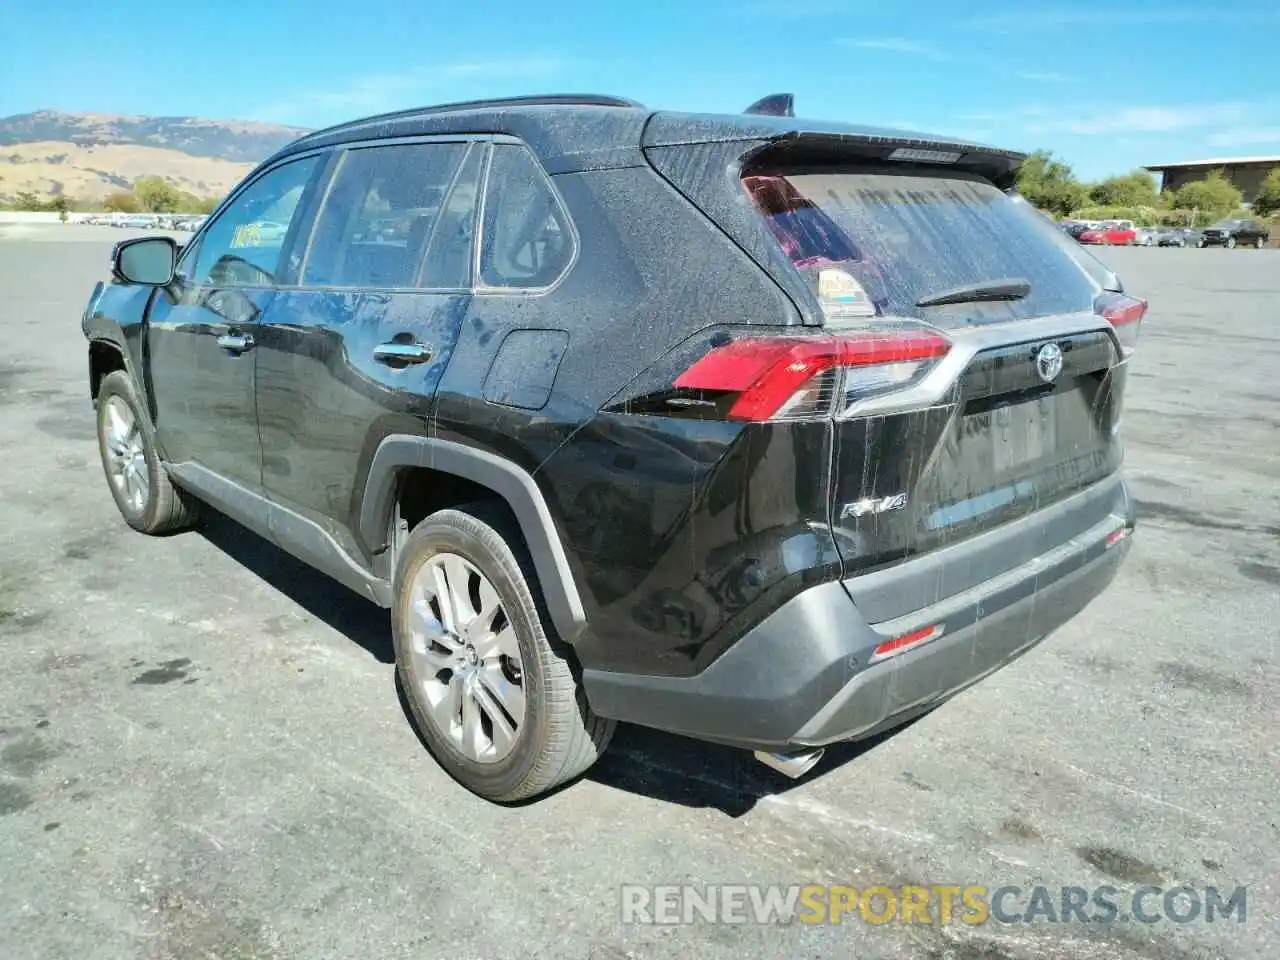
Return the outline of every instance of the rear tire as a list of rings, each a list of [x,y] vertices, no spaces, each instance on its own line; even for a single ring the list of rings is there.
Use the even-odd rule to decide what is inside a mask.
[[[165,534],[192,527],[198,523],[200,504],[192,495],[174,486],[158,456],[153,431],[138,399],[131,379],[125,371],[114,371],[102,379],[96,401],[98,442],[101,459],[111,493],[123,518],[134,529],[147,534]]]
[[[1261,250],[1265,248],[1266,244],[1266,238],[1260,237],[1256,239],[1256,249]]]
[[[1226,249],[1234,249],[1237,244],[1235,237],[1231,236],[1226,239],[1225,244]]]
[[[417,727],[437,762],[460,783],[479,796],[503,804],[540,795],[583,774],[606,749],[616,722],[594,716],[587,703],[568,649],[554,635],[536,597],[536,583],[523,541],[504,511],[486,503],[436,512],[421,522],[404,541],[397,564],[392,622],[398,676]]]

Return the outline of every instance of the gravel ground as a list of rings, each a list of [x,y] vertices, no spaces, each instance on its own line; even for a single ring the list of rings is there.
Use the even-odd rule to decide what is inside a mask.
[[[584,780],[541,802],[509,810],[478,801],[445,776],[415,738],[395,694],[386,615],[224,519],[197,533],[154,540],[128,531],[113,507],[97,459],[79,314],[119,229],[0,226],[0,450],[0,849],[0,941],[4,958],[335,957],[765,958],[786,956],[981,960],[1280,956],[1280,684],[1275,626],[1280,619],[1280,253],[1209,250],[1103,250],[1132,289],[1153,301],[1128,388],[1128,467],[1142,517],[1129,562],[1110,591],[1032,654],[894,736],[831,756],[803,783],[780,781],[743,754],[637,729],[622,729],[609,756]],[[620,884],[943,884],[1079,886],[1247,886],[1247,922],[905,925],[624,925]]]

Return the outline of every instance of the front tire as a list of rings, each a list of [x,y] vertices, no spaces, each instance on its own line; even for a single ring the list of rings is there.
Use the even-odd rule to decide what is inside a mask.
[[[1234,249],[1237,244],[1235,237],[1228,237],[1225,243],[1226,249]]]
[[[599,758],[611,738],[616,724],[591,714],[566,647],[543,626],[547,621],[535,597],[536,585],[522,540],[504,512],[483,502],[458,509],[441,510],[422,521],[405,540],[397,564],[392,622],[398,676],[416,724],[435,759],[464,787],[493,802],[508,803],[535,797],[581,775]]]
[[[98,443],[103,466],[113,498],[123,518],[134,529],[147,534],[164,534],[195,526],[199,517],[199,503],[189,494],[173,485],[157,454],[155,439],[137,396],[132,381],[124,371],[114,371],[103,378],[96,401]]]
[[[1261,237],[1256,239],[1256,249],[1261,250],[1265,248],[1266,244],[1266,239]]]

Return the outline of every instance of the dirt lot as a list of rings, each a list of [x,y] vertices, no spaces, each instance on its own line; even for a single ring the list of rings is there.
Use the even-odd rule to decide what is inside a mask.
[[[842,750],[799,786],[780,781],[741,754],[635,729],[622,730],[609,757],[585,780],[538,804],[508,810],[477,801],[445,776],[421,747],[395,698],[386,615],[225,520],[199,533],[154,540],[130,532],[119,519],[100,475],[78,315],[121,230],[48,227],[0,235],[0,652],[0,952],[6,960],[135,957],[303,958],[488,957],[625,958],[901,957],[967,960],[1280,956],[1280,672],[1276,637],[1280,598],[1280,252],[1138,249],[1101,251],[1153,305],[1133,367],[1124,431],[1141,524],[1128,564],[1109,592],[1031,655],[902,732],[868,748]],[[840,925],[650,926],[622,924],[620,884],[952,884],[1078,886],[1247,887],[1247,921],[873,926],[851,917]]]

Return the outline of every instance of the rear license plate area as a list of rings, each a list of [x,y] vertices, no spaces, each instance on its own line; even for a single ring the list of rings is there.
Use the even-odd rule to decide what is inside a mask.
[[[1055,451],[1057,444],[1057,418],[1053,394],[1036,399],[992,407],[965,415],[964,436],[971,458],[986,462],[995,476],[1003,476],[1017,472],[1029,465],[1041,462]]]

